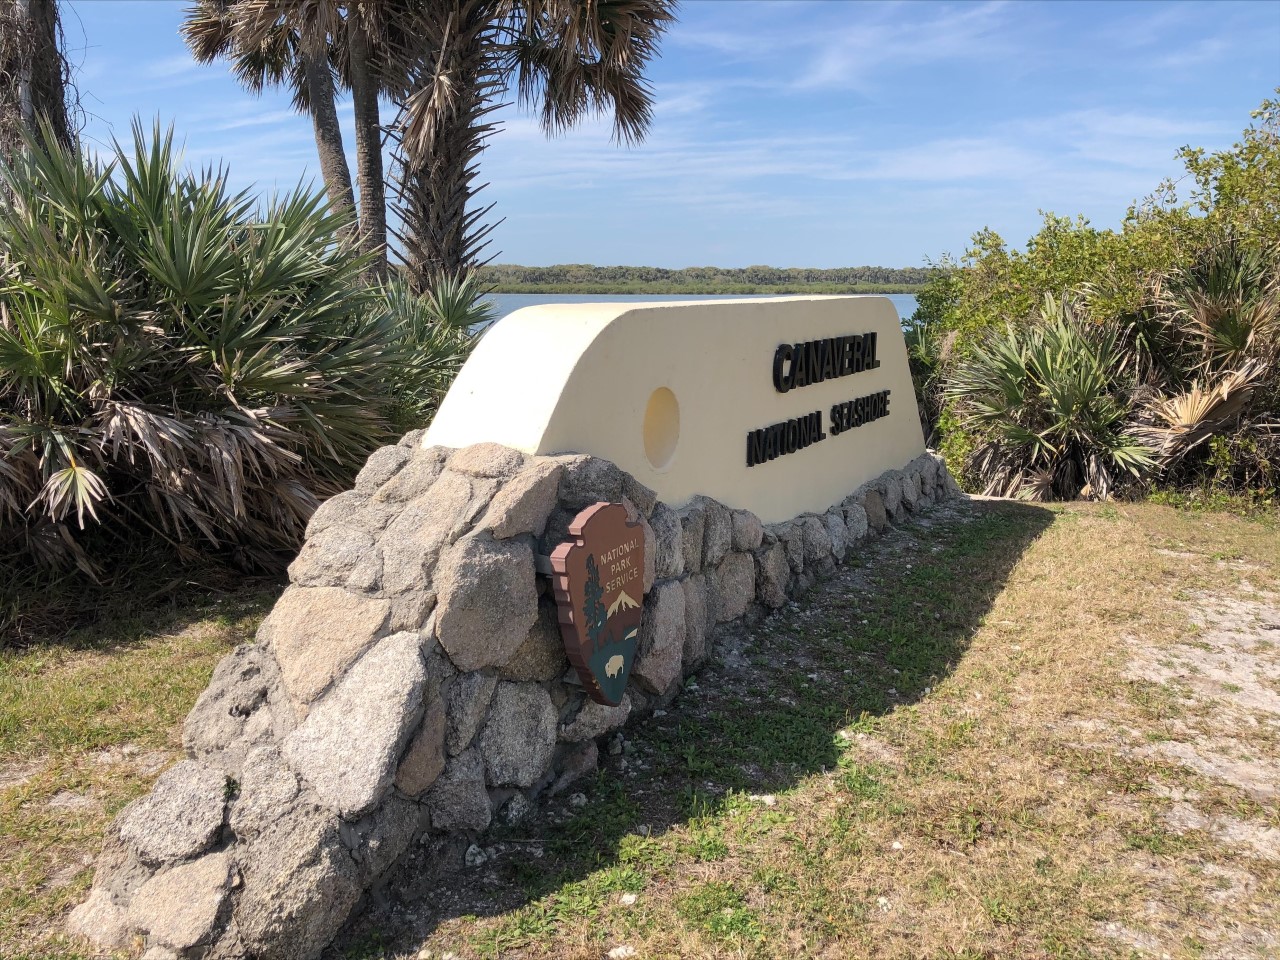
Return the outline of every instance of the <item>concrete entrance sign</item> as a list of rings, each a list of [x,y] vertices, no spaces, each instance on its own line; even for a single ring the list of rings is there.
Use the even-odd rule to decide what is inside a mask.
[[[372,454],[350,488],[316,509],[286,589],[254,637],[224,658],[183,725],[184,756],[109,826],[90,892],[68,917],[68,931],[105,949],[131,949],[140,936],[155,960],[315,960],[364,901],[397,871],[470,869],[469,844],[482,848],[493,818],[510,824],[600,767],[600,741],[697,691],[683,681],[721,654],[720,641],[784,606],[891,524],[960,495],[943,462],[922,446],[901,331],[890,303],[878,298],[794,298],[636,307],[605,305],[536,308],[511,315],[487,335],[453,387],[425,441],[421,429]]]
[[[584,453],[610,460],[675,506],[703,494],[734,508],[750,510],[766,523],[784,521],[806,512],[821,512],[863,483],[915,459],[924,449],[899,319],[890,301],[879,297],[794,297],[673,303],[548,305],[526,308],[504,318],[485,335],[450,390],[422,444],[459,447],[487,440],[531,454]]]

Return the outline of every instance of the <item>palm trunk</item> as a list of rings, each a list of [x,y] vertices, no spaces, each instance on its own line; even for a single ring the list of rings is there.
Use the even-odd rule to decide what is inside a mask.
[[[331,206],[335,213],[352,215],[351,222],[342,232],[343,237],[355,236],[359,226],[355,221],[352,182],[343,145],[341,131],[336,110],[334,85],[325,54],[323,49],[301,52],[310,108],[322,176]]]
[[[397,234],[402,243],[404,259],[414,286],[422,292],[439,273],[462,274],[475,267],[495,225],[483,222],[493,206],[474,207],[472,201],[484,185],[475,185],[478,158],[495,126],[484,119],[501,105],[497,101],[500,89],[486,54],[494,12],[490,0],[458,0],[452,5],[441,4],[433,36],[428,37],[431,47],[444,52],[445,60],[438,69],[448,77],[449,103],[433,113],[423,134],[403,139],[399,147],[396,191],[402,227]],[[435,77],[430,69],[420,79],[423,93]]]
[[[72,146],[74,138],[70,126],[66,104],[66,66],[59,44],[59,13],[56,0],[26,0],[32,33],[32,51],[28,70],[30,107],[29,124],[38,116],[48,123],[54,142],[64,147]]]
[[[359,192],[361,239],[363,249],[375,256],[366,277],[375,282],[385,280],[387,273],[387,235],[386,202],[377,83],[371,72],[369,42],[364,30],[349,16],[348,27],[350,75],[355,121],[357,177]]]
[[[39,140],[43,135],[36,119],[43,117],[49,125],[54,145],[71,146],[74,139],[70,128],[66,106],[65,62],[59,47],[59,16],[55,0],[0,0],[0,75],[5,79],[0,85],[0,158],[11,161],[21,148],[23,131],[31,132]]]

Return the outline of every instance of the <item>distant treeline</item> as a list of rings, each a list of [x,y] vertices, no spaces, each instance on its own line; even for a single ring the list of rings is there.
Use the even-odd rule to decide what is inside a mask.
[[[697,267],[674,269],[640,266],[596,266],[584,264],[570,264],[536,267],[491,263],[479,269],[481,281],[499,293],[578,293],[599,294],[622,293],[912,293],[927,281],[935,271],[925,267],[898,268],[871,266],[826,269],[753,266],[742,268]]]

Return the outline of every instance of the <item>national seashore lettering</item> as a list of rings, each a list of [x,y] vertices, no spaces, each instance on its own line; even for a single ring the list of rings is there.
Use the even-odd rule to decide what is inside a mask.
[[[747,434],[747,466],[751,467],[797,451],[826,439],[828,435],[823,428],[822,410],[789,420],[751,431]],[[890,390],[886,389],[834,405],[830,409],[830,436],[836,436],[884,417],[888,415]]]
[[[797,343],[783,343],[776,347],[772,368],[773,383],[778,393],[786,393],[793,389],[879,368],[876,332],[831,337]],[[798,451],[827,438],[821,410],[747,432],[747,466],[751,467]],[[829,436],[835,436],[888,415],[890,390],[887,389],[833,405],[830,411]]]

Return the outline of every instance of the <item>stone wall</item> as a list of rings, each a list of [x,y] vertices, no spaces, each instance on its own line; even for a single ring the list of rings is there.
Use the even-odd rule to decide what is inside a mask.
[[[185,759],[161,775],[151,793],[125,808],[110,829],[89,898],[70,915],[70,931],[114,948],[143,935],[149,958],[315,958],[411,843],[427,833],[482,832],[499,812],[511,818],[541,795],[556,793],[597,766],[597,739],[674,698],[684,679],[713,656],[716,626],[760,617],[812,583],[901,513],[919,511],[960,492],[940,459],[929,453],[861,488],[826,512],[766,527],[752,514],[701,497],[676,510],[607,461],[585,456],[529,457],[498,445],[421,449],[418,433],[373,454],[350,490],[331,499],[315,513],[283,594],[255,638],[223,659],[184,725]],[[549,555],[578,511],[600,500],[622,502],[645,535],[645,611],[636,663],[622,703],[612,709],[586,699],[563,651],[549,581],[535,572],[535,554]]]

